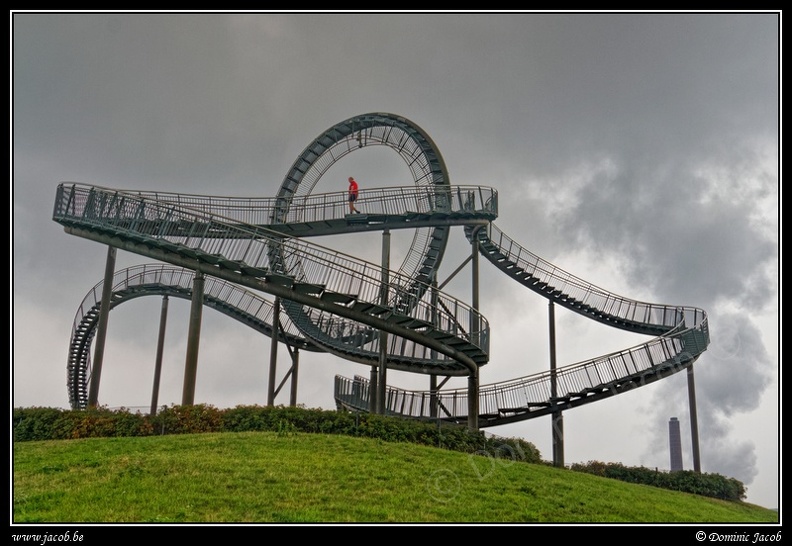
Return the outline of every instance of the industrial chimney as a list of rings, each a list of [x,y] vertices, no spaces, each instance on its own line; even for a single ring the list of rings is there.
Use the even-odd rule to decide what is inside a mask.
[[[669,436],[670,458],[670,471],[679,471],[683,470],[680,425],[677,417],[671,417],[669,423]]]

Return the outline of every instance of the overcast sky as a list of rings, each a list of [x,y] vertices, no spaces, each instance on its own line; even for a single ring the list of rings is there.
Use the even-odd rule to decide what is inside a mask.
[[[67,407],[66,362],[73,320],[81,300],[103,277],[107,247],[66,233],[51,219],[57,184],[65,180],[114,188],[241,196],[274,196],[292,162],[315,137],[342,120],[368,112],[388,112],[408,118],[429,134],[444,157],[452,184],[492,186],[499,191],[497,226],[522,246],[572,274],[625,297],[653,303],[698,306],[709,312],[712,343],[694,367],[702,471],[737,478],[747,486],[748,501],[771,508],[779,506],[780,387],[779,358],[779,125],[780,13],[633,14],[597,13],[227,14],[19,13],[11,13],[12,51],[12,407]],[[660,382],[564,413],[565,463],[600,461],[669,469],[668,420],[681,420],[684,468],[693,469],[687,377],[682,372]],[[481,371],[482,385],[546,371],[549,367],[547,301],[512,281],[482,259],[480,306],[492,329],[491,360]],[[266,403],[270,340],[209,309],[203,315],[195,402],[223,407]],[[111,313],[99,401],[103,406],[149,407],[161,299],[140,297]],[[635,345],[648,338],[619,332],[556,307],[557,358],[559,367]],[[347,176],[355,176],[362,188],[413,184],[408,169],[390,149],[366,149],[343,160],[323,177],[314,193],[345,190]],[[307,407],[333,409],[333,376],[368,375],[368,367],[324,355],[302,352],[297,401]],[[171,299],[159,405],[181,403],[189,301]],[[493,434],[526,438],[552,461],[550,420],[542,418],[489,430]],[[361,234],[315,241],[377,262],[380,236]],[[442,282],[470,252],[461,228],[454,228],[440,272]],[[396,387],[428,388],[427,377],[391,372],[388,381]],[[448,292],[470,301],[470,266],[449,283]],[[145,257],[118,251],[117,270],[149,261]],[[288,352],[279,350],[279,382],[288,367]],[[413,236],[403,232],[394,237],[394,254]],[[288,405],[288,386],[275,402]]]

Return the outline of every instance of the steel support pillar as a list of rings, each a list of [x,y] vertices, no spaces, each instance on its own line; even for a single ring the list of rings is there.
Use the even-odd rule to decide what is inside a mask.
[[[190,316],[187,344],[187,352],[185,366],[182,401],[182,405],[194,405],[195,389],[197,374],[198,353],[199,347],[204,294],[204,274],[200,271],[196,271],[193,283],[193,290],[191,303]]]
[[[108,246],[102,296],[100,307],[100,312],[95,343],[94,356],[91,373],[91,379],[89,387],[88,407],[96,407],[98,402],[98,396],[103,360],[110,306],[110,300],[112,295],[114,270],[115,266],[117,249],[112,246]]]
[[[553,464],[557,467],[564,467],[564,447],[563,424],[563,415],[561,410],[557,409],[551,413]],[[554,302],[549,301],[548,311],[549,315],[549,339],[550,361],[551,398],[554,399],[558,396],[557,389],[556,348],[555,323]]]
[[[552,423],[553,445],[553,466],[561,468],[565,467],[564,452],[564,424],[562,411],[558,410],[551,414]]]
[[[437,383],[437,375],[433,373],[430,377],[430,418],[437,418],[439,415],[439,395]],[[438,294],[437,272],[435,268],[432,273],[431,282],[431,291],[430,295],[431,301],[432,325],[436,326],[438,322],[437,314]],[[434,360],[437,356],[437,351],[433,349],[430,352],[430,358]]]
[[[166,294],[162,299],[159,330],[154,374],[150,412],[152,416],[156,415],[157,409],[161,375],[162,361],[164,349],[164,345],[169,298]]]
[[[274,406],[276,373],[277,362],[278,340],[280,333],[280,321],[281,301],[279,297],[275,297],[272,325],[271,346],[270,357],[269,378],[267,390],[267,406],[271,407]]]
[[[468,422],[468,429],[476,433],[479,429],[478,423],[479,403],[479,386],[478,367],[468,375],[468,397],[469,401]]]
[[[387,370],[387,355],[388,333],[382,329],[379,333],[379,344],[378,381],[376,395],[376,413],[384,415],[386,406]],[[382,262],[380,296],[380,304],[387,308],[389,295],[390,245],[390,230],[386,228],[383,232],[382,237]]]
[[[377,414],[377,404],[378,382],[378,365],[373,365],[370,367],[369,390],[369,412],[373,414]]]
[[[481,324],[479,312],[480,307],[479,302],[479,251],[478,234],[480,227],[473,230],[472,253],[471,257],[472,263],[472,304],[473,312],[471,315],[471,341],[476,345],[480,345],[480,340]]]
[[[298,378],[299,358],[299,349],[295,348],[293,352],[292,359],[291,387],[290,396],[290,406],[296,407],[297,403],[297,382]]]
[[[472,287],[471,342],[478,345],[480,340],[481,326],[479,311],[479,252],[478,233],[481,227],[478,227],[473,230],[471,249],[472,271]],[[479,370],[477,366],[471,372],[469,376],[468,387],[468,428],[472,431],[478,431],[479,397]]]
[[[699,440],[697,420],[697,415],[694,374],[693,363],[687,368],[688,389],[690,412],[691,434],[693,457],[694,471],[700,474],[701,470],[699,447]]]

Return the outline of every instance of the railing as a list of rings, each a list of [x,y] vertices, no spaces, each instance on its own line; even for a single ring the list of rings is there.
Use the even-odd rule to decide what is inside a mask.
[[[606,314],[639,324],[659,326],[669,329],[681,324],[697,328],[706,317],[706,313],[699,308],[686,306],[653,304],[629,299],[612,293],[579,278],[559,268],[525,249],[498,229],[494,224],[490,224],[487,230],[487,235],[489,239],[507,259],[542,282],[554,288],[575,301],[596,309]]]
[[[560,400],[568,400],[574,397],[585,397],[586,391],[603,391],[629,387],[634,388],[654,380],[658,373],[670,375],[685,368],[707,348],[708,328],[706,318],[697,328],[681,330],[634,347],[567,366],[552,372],[548,371],[499,383],[479,386],[478,414],[495,416],[522,411],[527,412],[532,408],[548,407]],[[469,389],[445,389],[434,392],[427,390],[406,390],[388,387],[386,392],[385,411],[390,414],[414,418],[467,419]],[[352,409],[365,410],[369,395],[369,383],[365,378],[357,377],[352,380],[337,375],[335,382],[337,401],[345,403]],[[556,396],[552,391],[552,381],[556,383]]]
[[[136,287],[156,286],[192,291],[195,272],[191,270],[162,264],[144,264],[117,271],[113,276],[112,287],[113,294]],[[225,306],[235,309],[238,313],[249,316],[265,324],[272,325],[274,313],[273,303],[264,299],[258,294],[218,278],[210,277],[204,280],[204,297],[210,300],[222,301]],[[104,282],[100,282],[90,289],[78,307],[75,315],[72,331],[73,338],[82,323],[93,315],[101,301]],[[297,338],[301,337],[299,330],[288,321],[288,317],[281,317],[281,328],[284,332]]]
[[[341,219],[349,214],[348,192],[338,192],[285,198],[237,197],[211,196],[151,191],[125,191],[125,195],[134,195],[152,202],[171,204],[184,209],[190,209],[202,215],[222,217],[235,223],[256,226],[265,226],[274,224],[308,223]],[[403,215],[413,213],[431,214],[436,212],[455,213],[476,213],[497,216],[497,191],[493,188],[477,186],[429,186],[425,187],[389,187],[360,190],[356,205],[363,213],[371,215]]]
[[[618,296],[580,279],[529,252],[490,224],[486,232],[478,235],[483,251],[491,254],[496,262],[513,274],[519,271],[528,284],[538,283],[537,291],[546,296],[584,304],[602,314],[630,321],[638,332],[647,325],[655,326],[663,335],[632,348],[597,357],[558,369],[479,388],[477,404],[480,415],[499,416],[521,412],[526,414],[533,408],[547,408],[559,403],[567,403],[574,398],[581,400],[590,394],[635,387],[655,380],[660,373],[669,375],[689,366],[709,345],[708,319],[704,311],[694,307],[645,303]],[[393,414],[418,418],[465,419],[469,406],[469,389],[449,389],[436,392],[426,391],[411,391],[389,388],[386,395],[386,411]],[[336,400],[355,408],[358,393],[365,393],[368,386],[364,378],[356,378],[353,382],[338,376],[336,380]]]
[[[95,333],[104,284],[103,280],[90,289],[78,307],[73,324],[67,367],[67,386],[72,408],[84,408],[87,404],[87,387],[91,372],[90,344]],[[144,264],[124,269],[115,273],[112,280],[112,308],[124,301],[151,294],[166,295],[180,294],[185,298],[190,298],[195,274],[192,270],[159,264]],[[274,307],[272,302],[264,299],[258,294],[218,278],[208,277],[204,283],[204,304],[210,304],[219,311],[250,324],[259,324],[259,329],[270,335],[274,319]],[[280,316],[279,335],[291,344],[306,350],[317,351],[286,316]]]
[[[245,224],[208,211],[211,207],[189,206],[159,198],[160,194],[143,194],[75,184],[61,184],[58,189],[53,217],[58,222],[106,232],[159,245],[187,255],[221,258],[240,265],[243,270],[262,277],[274,272],[286,275],[299,275],[299,281],[321,286],[324,290],[353,296],[356,300],[380,304],[383,292],[381,266],[366,262],[334,250],[301,241],[287,240],[263,227]],[[389,272],[389,284],[384,288],[388,302],[394,302],[390,312],[397,314],[409,301],[410,316],[430,323],[433,328],[467,341],[488,353],[489,326],[485,318],[467,304],[440,292],[431,301],[403,288],[414,286],[416,281],[396,272]],[[282,263],[270,263],[275,254]],[[463,330],[459,325],[474,326],[471,330]],[[425,286],[422,294],[430,293],[429,287]]]

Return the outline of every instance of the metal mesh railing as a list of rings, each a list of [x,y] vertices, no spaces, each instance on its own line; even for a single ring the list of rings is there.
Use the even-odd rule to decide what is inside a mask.
[[[285,240],[279,235],[259,226],[249,225],[212,213],[205,207],[184,205],[150,195],[75,184],[60,184],[53,217],[58,222],[118,235],[150,244],[154,243],[188,256],[222,259],[258,276],[275,273],[295,276],[299,281],[321,286],[326,291],[353,295],[355,300],[380,304],[383,292],[381,267],[324,247],[294,240]],[[429,291],[428,285],[420,296],[403,288],[416,284],[414,280],[395,272],[389,272],[389,283],[385,288],[388,302],[399,302],[389,310],[393,315],[404,309],[410,309],[410,316],[424,320],[431,318],[431,329],[446,333],[487,351],[488,347],[480,345],[489,340],[487,321],[477,311],[458,299],[439,292],[436,303],[423,296]],[[278,263],[271,262],[277,256]]]
[[[612,353],[550,371],[479,387],[478,414],[496,416],[523,412],[527,415],[533,408],[546,408],[577,397],[585,397],[587,391],[600,392],[625,388],[627,382],[630,389],[654,380],[660,374],[670,375],[687,367],[706,349],[708,334],[706,318],[697,328],[680,330],[625,350]],[[469,389],[446,389],[433,392],[426,390],[406,390],[388,387],[385,401],[386,412],[399,416],[426,419],[435,418],[463,421],[468,418]],[[336,399],[347,404],[352,409],[365,410],[368,406],[358,404],[368,400],[368,383],[363,377],[352,380],[338,376],[336,380]]]
[[[400,187],[360,189],[356,205],[359,209],[367,214],[396,216],[417,213],[431,214],[440,211],[451,214],[462,213],[497,214],[497,191],[492,188],[479,186],[427,187]],[[138,196],[148,201],[189,209],[208,217],[217,217],[245,226],[269,226],[274,211],[283,205],[284,198],[206,196],[167,192],[124,190],[125,195]],[[292,197],[289,201],[288,212],[277,222],[288,224],[322,222],[344,218],[348,213],[347,191]]]
[[[709,345],[708,319],[704,311],[695,307],[646,303],[628,299],[611,293],[572,275],[526,250],[490,223],[487,231],[478,233],[478,242],[483,245],[482,250],[522,282],[540,286],[537,291],[548,297],[562,297],[609,316],[633,322],[637,331],[649,324],[666,333],[648,342],[622,351],[597,357],[558,369],[479,388],[477,404],[480,415],[499,416],[521,412],[527,416],[533,408],[544,408],[567,403],[574,398],[581,401],[590,393],[632,388],[654,380],[661,374],[672,374],[689,366]],[[389,388],[385,403],[387,412],[408,417],[424,418],[467,419],[469,389],[447,389],[433,393],[425,390],[411,391]],[[336,399],[355,408],[352,384],[340,376],[336,381]],[[364,391],[365,381],[359,378],[354,383],[356,392]],[[472,238],[474,231],[468,228],[468,236]]]
[[[103,280],[89,290],[77,309],[73,324],[67,366],[67,386],[70,397],[70,403],[73,408],[84,408],[87,404],[87,386],[91,376],[91,357],[89,349],[96,330],[104,283]],[[180,295],[186,298],[191,296],[195,272],[191,270],[162,264],[143,264],[118,271],[113,275],[111,307],[115,306],[124,301],[147,295]],[[204,281],[204,301],[211,304],[214,308],[248,324],[260,324],[258,330],[270,336],[274,318],[274,304],[256,293],[218,278],[210,277]],[[315,350],[303,336],[297,327],[285,316],[281,316],[279,323],[279,336],[304,349]]]
[[[527,250],[506,235],[492,223],[487,230],[486,237],[508,260],[540,282],[556,289],[568,298],[608,315],[639,324],[659,326],[669,329],[681,324],[697,328],[706,317],[706,313],[699,308],[687,306],[655,304],[628,299],[603,289],[579,278],[561,269]]]

